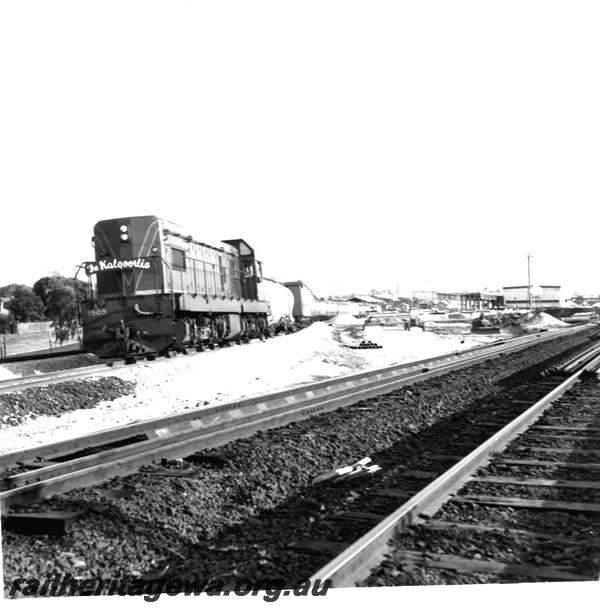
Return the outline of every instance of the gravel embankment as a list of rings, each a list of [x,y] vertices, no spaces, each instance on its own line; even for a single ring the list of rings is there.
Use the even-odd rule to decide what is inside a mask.
[[[41,416],[59,416],[65,413],[80,409],[91,409],[103,401],[111,401],[119,397],[133,393],[135,387],[134,383],[112,376],[100,378],[96,380],[67,381],[44,387],[35,387],[17,392],[0,394],[0,429],[20,424],[30,419],[35,419]]]
[[[156,418],[176,412],[271,392],[311,382],[391,365],[429,358],[485,344],[498,337],[443,337],[423,332],[417,328],[411,332],[369,329],[364,338],[384,346],[377,350],[354,350],[336,340],[336,328],[323,323],[314,324],[293,334],[274,337],[265,342],[252,341],[248,344],[148,362],[140,362],[134,367],[119,368],[112,374],[136,384],[135,394],[123,396],[114,401],[101,403],[96,408],[64,414],[60,418],[48,417],[13,427],[4,434],[4,447],[8,452],[82,435],[144,419]],[[14,376],[0,366],[0,378]]]
[[[335,511],[347,509],[366,490],[384,481],[387,468],[425,469],[423,452],[439,453],[450,429],[460,433],[465,424],[481,418],[480,405],[497,396],[508,397],[522,384],[548,366],[551,357],[581,344],[581,338],[566,338],[423,382],[354,406],[223,446],[218,452],[225,458],[225,465],[184,465],[193,474],[168,476],[143,473],[116,479],[97,487],[71,492],[35,507],[81,511],[67,537],[26,536],[3,532],[5,581],[24,576],[44,577],[67,569],[81,576],[117,576],[130,573],[146,575],[162,569],[172,575],[266,578],[298,579],[321,566],[328,558],[297,553],[287,547],[291,541],[312,538]],[[373,477],[339,485],[310,485],[315,475],[368,456],[385,468]],[[339,529],[340,541],[360,536],[351,529]]]

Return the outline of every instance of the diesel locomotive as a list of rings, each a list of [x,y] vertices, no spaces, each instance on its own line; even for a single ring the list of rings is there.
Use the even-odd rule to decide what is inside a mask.
[[[225,240],[218,246],[211,246],[186,235],[179,226],[156,216],[136,216],[99,221],[94,228],[95,260],[80,264],[89,279],[89,294],[81,305],[80,313],[83,330],[83,350],[105,357],[150,356],[191,349],[200,350],[233,341],[239,343],[268,335],[269,304],[259,298],[258,286],[262,275],[261,264],[256,259],[253,249],[243,239]]]

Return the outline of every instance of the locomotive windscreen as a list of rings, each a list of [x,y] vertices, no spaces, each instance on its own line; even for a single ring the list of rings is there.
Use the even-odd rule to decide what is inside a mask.
[[[129,295],[162,291],[162,270],[160,254],[161,241],[160,220],[152,216],[113,219],[99,222],[94,229],[95,251],[97,261],[92,263],[88,273],[97,274],[97,292],[104,295]]]
[[[96,275],[97,281],[97,291],[101,294],[131,295],[136,293],[160,291],[156,262],[151,258],[146,258],[102,260],[85,264],[88,276]]]

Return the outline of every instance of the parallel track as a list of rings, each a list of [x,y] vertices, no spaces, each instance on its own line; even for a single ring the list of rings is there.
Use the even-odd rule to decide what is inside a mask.
[[[600,514],[600,503],[560,501],[565,488],[588,493],[600,488],[596,478],[600,466],[597,462],[600,419],[595,413],[600,406],[599,359],[595,358],[558,385],[544,397],[415,495],[312,576],[312,580],[331,580],[334,586],[398,584],[395,579],[385,582],[386,571],[396,578],[404,572],[430,572],[448,571],[479,576],[476,582],[495,581],[499,576],[541,580],[593,580],[598,578],[598,567],[553,564],[537,555],[531,563],[531,544],[523,554],[525,562],[514,561],[515,551],[527,538],[541,549],[570,546],[597,558],[600,547],[599,533],[579,541],[571,537],[551,532],[532,532],[495,525],[493,519],[486,519],[486,509],[498,507],[562,512],[576,516]],[[512,540],[505,551],[498,553],[511,561],[473,557],[473,539],[478,536],[488,543],[494,538]],[[456,494],[467,484],[471,486],[527,488],[518,497],[475,493]],[[467,504],[467,517],[478,511],[477,523],[466,522],[455,508]],[[536,477],[535,471],[546,469],[567,473],[567,476]],[[559,493],[543,495],[543,499],[536,499],[530,488],[555,489]],[[451,550],[461,549],[461,541],[467,542],[462,555],[438,553],[441,545]],[[590,450],[579,450],[578,444],[591,445]],[[436,513],[442,509],[442,520],[434,520]],[[369,577],[370,572],[379,566],[379,570]],[[515,470],[524,470],[523,474],[515,475]],[[571,398],[564,395],[575,390]],[[574,454],[579,459],[569,461]]]
[[[111,370],[110,366],[103,364],[96,364],[94,365],[38,374],[21,376],[0,381],[0,393],[11,393],[34,387],[38,387],[64,381],[81,379],[90,376],[105,374],[108,375]]]
[[[201,449],[219,446],[233,440],[249,436],[258,431],[277,427],[351,404],[359,400],[377,396],[410,384],[526,348],[545,341],[595,330],[596,325],[543,333],[460,353],[319,382],[288,390],[189,412],[127,425],[78,438],[0,455],[0,466],[6,468],[19,463],[30,463],[41,460],[38,469],[12,475],[7,482],[9,490],[0,493],[2,508],[30,503],[69,490],[97,483],[114,476],[132,473],[142,466],[162,459],[183,457]]]
[[[88,354],[80,348],[69,348],[70,344],[65,346],[56,348],[52,350],[31,351],[13,354],[6,357],[0,358],[0,365],[38,360],[44,360],[56,358],[84,354]]]
[[[148,363],[144,360],[140,360],[135,363],[116,362],[108,360],[99,364],[31,375],[19,376],[10,379],[0,380],[0,393],[15,392],[29,388],[47,385],[68,380],[75,380],[101,374],[108,374],[112,371],[123,368],[132,368]],[[544,332],[511,340],[500,340],[443,356],[425,359],[405,364],[407,366],[424,366],[429,363],[436,364],[447,358],[457,359],[467,355],[474,355],[494,347],[505,346],[507,352],[515,348],[529,346],[538,342],[565,334],[577,333],[585,329],[594,329],[594,325],[588,325],[548,332]],[[187,358],[193,358],[197,354],[193,353],[183,356]],[[66,355],[48,355],[48,357],[62,357]]]

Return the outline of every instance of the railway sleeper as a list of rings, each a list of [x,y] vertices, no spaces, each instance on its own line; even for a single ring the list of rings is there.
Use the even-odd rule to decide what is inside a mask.
[[[57,511],[48,511],[44,512],[20,513],[10,513],[2,517],[2,524],[3,528],[16,533],[25,534],[37,534],[64,535],[72,523],[80,514],[79,512]]]
[[[532,578],[536,578],[560,581],[567,581],[588,580],[593,576],[583,572],[575,566],[540,566],[532,564],[507,564],[494,561],[486,561],[451,555],[424,553],[419,551],[402,549],[395,551],[393,557],[394,561],[403,566],[439,569],[471,574],[475,573],[505,575]]]
[[[578,540],[573,538],[535,531],[520,529],[510,528],[503,525],[484,525],[468,523],[437,520],[431,520],[420,525],[422,529],[433,532],[452,533],[463,531],[484,534],[497,534],[517,540],[521,540],[526,539],[531,542],[539,541],[541,542],[546,541],[572,547],[584,545],[586,547],[592,548],[600,550],[600,537],[591,538],[586,534],[585,539]]]
[[[472,504],[541,510],[549,510],[569,512],[600,513],[600,504],[579,502],[568,502],[527,498],[473,495],[457,496],[449,498],[448,503],[461,503]]]

